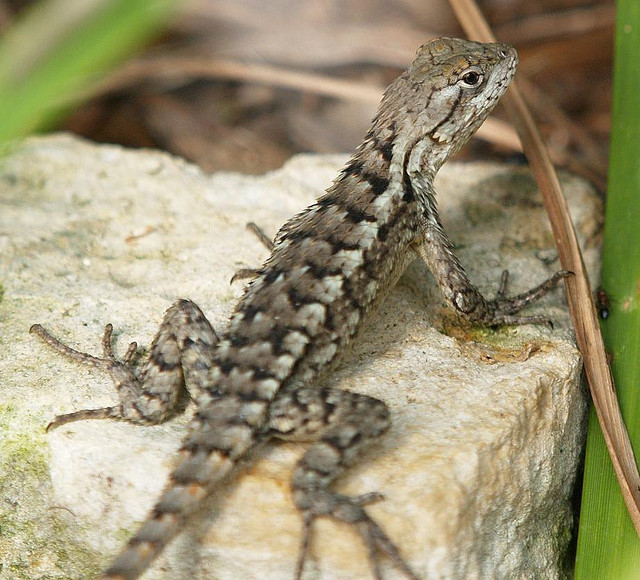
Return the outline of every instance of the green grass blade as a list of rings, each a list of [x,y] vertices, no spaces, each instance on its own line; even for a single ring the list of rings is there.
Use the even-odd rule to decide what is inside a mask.
[[[180,0],[84,0],[80,2],[65,0],[49,0],[38,4],[6,32],[0,43],[0,143],[35,131],[46,129],[56,122],[65,111],[65,105],[80,91],[91,85],[109,68],[139,47],[164,25],[181,2]]]
[[[622,412],[636,456],[640,454],[640,70],[640,2],[636,0],[618,0],[617,5],[613,116],[609,181],[606,214],[602,284],[611,298],[610,317],[602,324],[605,343],[613,356],[612,368]],[[594,411],[592,410],[589,423],[584,483],[577,552],[575,580],[623,580],[640,579],[640,542],[626,510]]]

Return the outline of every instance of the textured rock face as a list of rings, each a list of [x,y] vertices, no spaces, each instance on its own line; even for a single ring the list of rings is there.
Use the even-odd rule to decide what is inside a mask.
[[[258,265],[267,252],[243,225],[252,219],[272,235],[285,219],[313,201],[337,173],[345,157],[298,156],[280,170],[259,178],[226,173],[206,177],[189,164],[160,153],[91,145],[64,135],[29,140],[1,162],[0,279],[4,293],[0,308],[0,578],[87,578],[105,564],[149,510],[165,479],[192,408],[164,425],[145,428],[116,422],[78,422],[45,435],[44,426],[57,413],[112,404],[117,399],[107,376],[58,357],[27,332],[38,321],[68,344],[99,356],[103,324],[113,322],[119,354],[134,339],[147,348],[165,309],[179,296],[194,299],[220,328],[242,291],[242,283],[228,284],[236,269]],[[583,441],[586,398],[580,383],[581,361],[573,343],[561,290],[529,310],[552,317],[556,330],[528,327],[489,330],[466,327],[444,309],[439,292],[425,267],[417,261],[409,269],[330,382],[386,400],[392,410],[393,428],[338,485],[349,495],[381,490],[386,499],[369,507],[422,579],[562,579],[562,562],[573,524],[570,500]],[[145,579],[292,579],[302,524],[289,495],[289,476],[305,445],[277,443],[262,450],[218,493],[145,575]],[[442,218],[471,277],[488,296],[496,290],[502,268],[510,268],[513,293],[530,287],[558,268],[542,204],[524,169],[484,164],[448,165],[438,180]],[[305,578],[354,580],[371,577],[361,540],[353,531],[331,521],[318,521]],[[597,266],[600,205],[589,187],[576,177],[563,180],[592,273]],[[382,567],[387,580],[403,577],[385,560]]]

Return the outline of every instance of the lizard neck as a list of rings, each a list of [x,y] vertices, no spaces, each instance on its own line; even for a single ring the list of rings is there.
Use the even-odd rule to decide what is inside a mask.
[[[434,140],[421,124],[412,124],[401,121],[397,122],[386,117],[385,110],[382,106],[363,141],[328,194],[349,197],[357,204],[366,201],[367,211],[371,213],[378,224],[385,224],[400,208],[404,208],[403,212],[421,214],[421,221],[439,222],[433,182],[435,175],[448,156],[439,154]],[[353,193],[362,188],[374,193],[376,198],[363,199]]]
[[[342,204],[364,211],[370,220],[380,227],[391,226],[390,220],[396,221],[398,210],[413,205],[428,191],[432,191],[431,185],[435,171],[424,163],[426,150],[422,145],[423,141],[414,139],[416,143],[408,143],[408,138],[413,138],[406,131],[398,128],[398,124],[379,114],[373,121],[372,125],[365,138],[330,189],[319,200],[319,204],[338,198],[342,200]]]
[[[428,222],[435,224],[439,222],[435,190],[433,185],[436,173],[442,164],[441,160],[434,157],[431,139],[427,136],[420,136],[412,141],[403,151],[403,165],[402,172],[403,186],[406,191],[410,189],[424,219]]]

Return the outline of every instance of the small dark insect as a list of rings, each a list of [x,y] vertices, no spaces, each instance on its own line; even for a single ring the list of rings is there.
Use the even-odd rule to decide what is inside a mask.
[[[595,294],[596,300],[596,305],[600,318],[605,320],[609,317],[610,311],[611,300],[609,296],[600,285],[596,290]]]

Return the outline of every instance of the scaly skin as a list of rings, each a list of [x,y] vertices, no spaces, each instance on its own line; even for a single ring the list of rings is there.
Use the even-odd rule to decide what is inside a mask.
[[[389,538],[362,508],[378,494],[350,498],[331,491],[331,482],[357,460],[365,447],[386,431],[390,422],[388,409],[382,401],[322,386],[322,382],[368,318],[411,261],[419,255],[432,271],[449,306],[469,320],[485,325],[543,322],[541,317],[516,317],[518,311],[551,288],[568,273],[562,271],[534,290],[513,298],[485,299],[467,278],[445,234],[438,215],[433,180],[440,166],[459,150],[488,115],[506,89],[517,67],[517,55],[510,46],[441,38],[421,46],[412,65],[387,90],[365,139],[329,190],[310,207],[287,222],[276,237],[272,253],[250,283],[220,340],[198,306],[186,300],[177,301],[167,312],[140,378],[129,367],[135,344],[121,364],[111,354],[109,325],[105,334],[102,360],[67,348],[36,324],[32,330],[64,355],[111,372],[121,400],[117,406],[55,417],[49,428],[83,418],[112,418],[147,424],[164,421],[174,412],[179,393],[186,386],[198,407],[164,492],[145,522],[101,578],[123,580],[138,578],[172,537],[181,530],[186,519],[255,445],[272,437],[313,442],[295,470],[292,482],[294,500],[306,523],[296,578],[302,575],[312,521],[319,516],[332,517],[355,526],[366,542],[376,578],[381,579],[375,552],[384,551],[409,579],[418,579]]]

